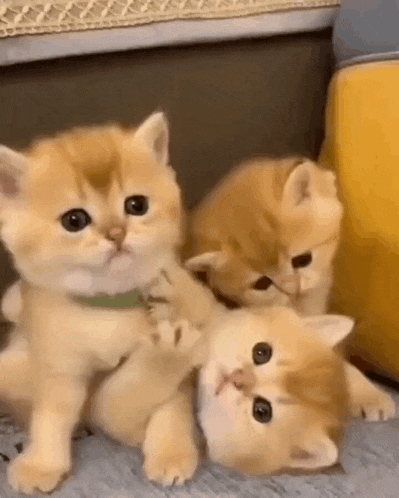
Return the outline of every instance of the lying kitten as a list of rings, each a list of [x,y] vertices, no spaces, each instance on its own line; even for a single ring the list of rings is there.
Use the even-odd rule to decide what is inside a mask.
[[[296,469],[315,470],[332,465],[338,461],[338,446],[347,411],[356,416],[363,414],[369,420],[389,419],[395,412],[395,405],[389,396],[370,382],[355,368],[341,359],[332,349],[352,330],[353,321],[345,317],[330,315],[301,318],[291,309],[278,307],[229,310],[215,301],[212,293],[181,269],[177,268],[152,291],[178,314],[185,315],[196,327],[180,326],[179,332],[163,323],[169,338],[169,345],[187,343],[179,353],[179,345],[171,357],[172,363],[159,361],[166,356],[154,347],[140,348],[141,354],[130,358],[97,386],[86,413],[86,419],[120,441],[130,444],[143,443],[146,472],[155,480],[164,484],[180,483],[191,476],[195,469],[197,456],[193,432],[194,423],[190,397],[190,380],[186,381],[171,402],[159,405],[154,415],[144,427],[141,415],[153,394],[173,370],[180,370],[182,364],[201,364],[198,391],[198,417],[205,436],[210,459],[246,474],[261,475]],[[10,367],[3,370],[6,374],[0,381],[0,393],[3,398],[7,393],[6,382],[14,394],[13,402],[23,399],[29,402],[32,389],[27,367],[28,349],[17,353],[10,351],[7,361]],[[166,312],[157,304],[152,313],[156,316]],[[165,331],[161,329],[161,344],[165,342]],[[201,340],[195,334],[196,329],[202,329]],[[182,287],[192,299],[188,299],[181,292]]]
[[[25,153],[18,153],[2,146],[0,150],[0,208],[1,236],[23,279],[20,322],[15,340],[18,350],[21,338],[29,343],[32,361],[31,377],[35,379],[35,392],[30,427],[30,444],[9,467],[8,478],[14,489],[26,493],[52,491],[71,467],[71,434],[85,403],[89,381],[96,371],[109,371],[139,348],[152,343],[153,327],[149,325],[145,312],[137,307],[137,295],[131,290],[148,288],[162,270],[174,261],[176,249],[181,242],[181,206],[180,191],[168,162],[168,127],[163,113],[151,115],[138,129],[125,131],[116,126],[77,130],[37,142]]]
[[[202,331],[202,337],[206,339],[206,348],[196,347],[195,361],[200,363],[198,414],[206,440],[210,459],[248,474],[269,474],[284,469],[316,469],[334,464],[338,457],[338,436],[341,431],[345,413],[371,421],[386,420],[395,416],[395,404],[389,395],[374,385],[358,370],[331,350],[352,331],[353,319],[334,315],[323,315],[300,318],[292,309],[277,307],[254,307],[230,310],[216,300],[211,290],[196,280],[182,268],[174,267],[169,272],[169,280],[160,279],[151,292],[163,298],[174,311],[173,320],[177,316],[187,319],[192,326]],[[154,313],[165,313],[158,307]]]
[[[251,475],[261,475],[296,469],[315,470],[333,465],[338,462],[340,436],[343,432],[347,405],[353,414],[360,414],[362,409],[369,419],[379,420],[381,410],[383,419],[394,417],[395,405],[391,399],[372,385],[361,373],[342,361],[331,349],[351,331],[353,323],[345,317],[329,315],[301,319],[290,308],[271,308],[256,310],[234,310],[228,320],[224,321],[213,340],[210,356],[201,373],[199,396],[199,419],[206,438],[210,460]],[[251,315],[251,326],[248,328],[248,315]],[[347,402],[346,389],[349,397]]]
[[[209,285],[221,296],[241,305],[263,304],[290,305],[302,315],[321,314],[326,312],[333,276],[333,260],[338,246],[343,208],[337,196],[335,177],[332,172],[320,168],[310,160],[298,156],[281,159],[260,159],[244,164],[226,177],[204,200],[192,214],[190,226],[190,240],[186,249],[188,257],[187,266],[195,272],[204,274]]]

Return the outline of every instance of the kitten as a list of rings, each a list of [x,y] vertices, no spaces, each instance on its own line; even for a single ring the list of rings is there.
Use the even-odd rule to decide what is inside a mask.
[[[193,361],[201,365],[198,394],[198,415],[206,440],[210,459],[248,474],[269,474],[285,469],[302,469],[313,470],[335,464],[338,457],[338,436],[342,429],[346,413],[352,416],[362,416],[369,421],[387,420],[395,415],[395,404],[389,395],[377,387],[352,365],[346,362],[333,350],[353,329],[353,319],[334,315],[324,315],[301,317],[290,308],[257,306],[232,311],[217,301],[211,290],[177,265],[169,270],[169,281],[161,278],[152,290],[153,295],[163,298],[174,311],[171,316],[184,318],[195,328],[201,331],[202,342],[197,343]],[[186,419],[185,428],[190,425]]]
[[[298,156],[279,159],[258,159],[244,164],[229,174],[202,202],[192,213],[190,224],[190,237],[185,252],[188,257],[187,266],[195,272],[206,275],[207,282],[221,296],[239,305],[267,304],[291,306],[303,315],[321,314],[326,312],[333,276],[333,259],[338,248],[343,208],[337,196],[335,175],[331,172],[320,168],[310,160]]]
[[[96,371],[111,371],[124,359],[136,351],[152,345],[154,328],[149,322],[145,311],[137,306],[135,289],[147,289],[163,269],[174,262],[177,248],[181,241],[181,198],[175,175],[168,162],[168,127],[164,114],[158,113],[151,116],[136,129],[124,130],[117,126],[80,129],[37,142],[24,154],[0,147],[0,208],[1,236],[22,277],[19,326],[14,338],[20,352],[21,341],[29,344],[31,367],[30,374],[35,380],[32,414],[30,424],[30,444],[8,468],[9,483],[17,490],[28,494],[37,491],[51,492],[71,468],[71,434],[78,421],[87,396],[89,381]]]
[[[262,475],[298,469],[315,470],[331,466],[338,462],[340,437],[343,433],[346,412],[359,416],[362,409],[369,420],[380,420],[380,410],[384,420],[395,415],[395,405],[389,396],[375,387],[355,368],[342,360],[332,349],[338,343],[352,330],[353,321],[345,317],[324,315],[301,319],[289,308],[233,309],[228,319],[224,319],[213,338],[208,359],[201,371],[199,394],[199,419],[206,438],[209,456],[211,460],[249,475]]]
[[[151,290],[155,305],[150,315],[157,320],[162,320],[167,313],[163,306],[168,306],[171,319],[182,316],[187,324],[174,329],[164,322],[160,330],[163,343],[178,344],[172,355],[165,354],[165,345],[158,352],[154,346],[140,349],[138,355],[133,355],[113,373],[98,383],[88,405],[86,419],[123,443],[132,444],[143,442],[146,473],[154,480],[163,484],[182,483],[193,475],[198,459],[193,433],[194,429],[190,378],[183,383],[171,401],[159,405],[149,419],[142,416],[156,394],[160,387],[164,391],[174,383],[169,380],[172,371],[189,370],[187,365],[199,365],[198,416],[206,439],[209,457],[214,461],[247,474],[260,475],[295,469],[314,470],[332,465],[337,462],[339,437],[344,425],[346,412],[372,420],[389,419],[395,414],[395,405],[389,395],[373,385],[361,372],[338,356],[332,349],[352,330],[353,321],[345,317],[326,315],[301,318],[290,308],[270,307],[257,307],[229,310],[215,299],[210,289],[194,279],[187,271],[177,266],[169,269],[167,278],[161,276]],[[30,349],[14,351],[9,347],[2,355],[3,374],[0,378],[1,397],[14,393],[11,403],[19,410],[18,401],[30,402],[32,388],[27,366]]]

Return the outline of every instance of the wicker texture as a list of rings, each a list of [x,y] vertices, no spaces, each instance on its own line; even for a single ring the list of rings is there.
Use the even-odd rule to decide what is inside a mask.
[[[0,0],[0,38],[31,34],[57,33],[61,32],[130,26],[168,20],[202,18],[231,18],[296,9],[305,9],[337,6],[341,0],[54,0],[50,1],[42,0]]]

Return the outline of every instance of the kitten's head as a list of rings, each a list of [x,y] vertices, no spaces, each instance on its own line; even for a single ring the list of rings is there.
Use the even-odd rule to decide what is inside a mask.
[[[39,286],[85,295],[125,292],[149,282],[168,258],[172,257],[181,240],[181,198],[174,172],[168,162],[168,124],[163,113],[152,114],[138,129],[124,130],[116,125],[73,130],[50,139],[38,141],[24,154],[15,152],[5,147],[0,147],[0,195],[1,237],[14,258],[16,266],[26,280]]]
[[[338,458],[338,441],[344,424],[347,400],[343,360],[331,349],[351,331],[354,322],[346,317],[326,315],[302,319],[289,308],[254,309],[233,310],[221,319],[215,330],[208,359],[200,374],[199,405],[199,419],[207,442],[210,459],[223,465],[251,475],[269,474],[288,469],[302,469],[313,470],[335,464]]]
[[[288,158],[280,160],[267,159],[254,161],[234,171],[209,195],[193,214],[191,226],[191,256],[186,263],[188,268],[205,276],[209,285],[222,295],[244,305],[262,304],[275,305],[295,305],[298,298],[313,289],[328,284],[331,274],[331,265],[338,246],[343,208],[337,196],[335,175],[331,172],[320,168],[312,161],[302,158]]]

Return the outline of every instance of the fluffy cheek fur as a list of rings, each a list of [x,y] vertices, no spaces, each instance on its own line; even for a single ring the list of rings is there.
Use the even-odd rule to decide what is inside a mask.
[[[202,391],[199,414],[199,419],[207,441],[209,456],[211,460],[248,475],[268,475],[287,469],[298,467],[298,463],[293,460],[293,454],[303,451],[303,448],[317,451],[325,445],[328,440],[325,430],[326,421],[317,411],[298,405],[285,405],[278,402],[278,397],[284,394],[277,386],[269,386],[259,394],[271,402],[273,409],[273,419],[266,424],[259,423],[252,416],[253,401],[251,397],[247,397],[240,393],[232,387],[228,388],[217,397],[206,397]]]
[[[266,426],[255,421],[252,416],[252,398],[244,396],[232,387],[228,387],[221,395],[201,405],[199,416],[201,425],[207,440],[209,456],[211,460],[246,474],[254,475],[269,474],[282,468],[287,458],[290,438],[286,431],[284,435],[279,423],[273,420]],[[268,397],[271,401],[274,396],[270,393]],[[276,409],[276,417],[282,417]]]
[[[207,441],[209,457],[213,461],[229,466],[230,463],[228,458],[232,451],[237,452],[236,441],[244,427],[240,429],[238,422],[240,415],[240,410],[244,409],[239,404],[238,393],[233,391],[233,389],[227,388],[225,392],[221,395],[224,400],[213,398],[202,404],[199,414],[200,423]]]
[[[92,283],[92,277],[96,271],[101,271],[110,256],[112,249],[112,243],[95,235],[88,229],[78,234],[63,232],[63,227],[50,222],[45,223],[41,220],[33,216],[22,213],[3,225],[2,236],[7,246],[13,255],[17,269],[33,284],[46,286],[54,289],[72,291],[78,289],[88,291]]]
[[[313,260],[309,267],[303,268],[299,270],[300,282],[300,292],[305,293],[310,290],[330,285],[332,276],[332,263],[336,250],[337,244],[332,244],[334,245],[323,246],[313,250],[312,253]]]
[[[64,230],[61,224],[50,221],[45,222],[39,217],[21,210],[10,213],[2,228],[2,237],[14,257],[17,268],[30,282],[57,290],[92,295],[100,292],[115,293],[125,292],[144,284],[153,278],[174,250],[180,239],[180,226],[175,219],[171,220],[165,219],[158,220],[160,227],[156,224],[139,228],[137,223],[132,222],[125,240],[125,246],[131,252],[111,259],[114,249],[113,243],[107,240],[93,228],[89,227],[79,233],[70,233]]]

